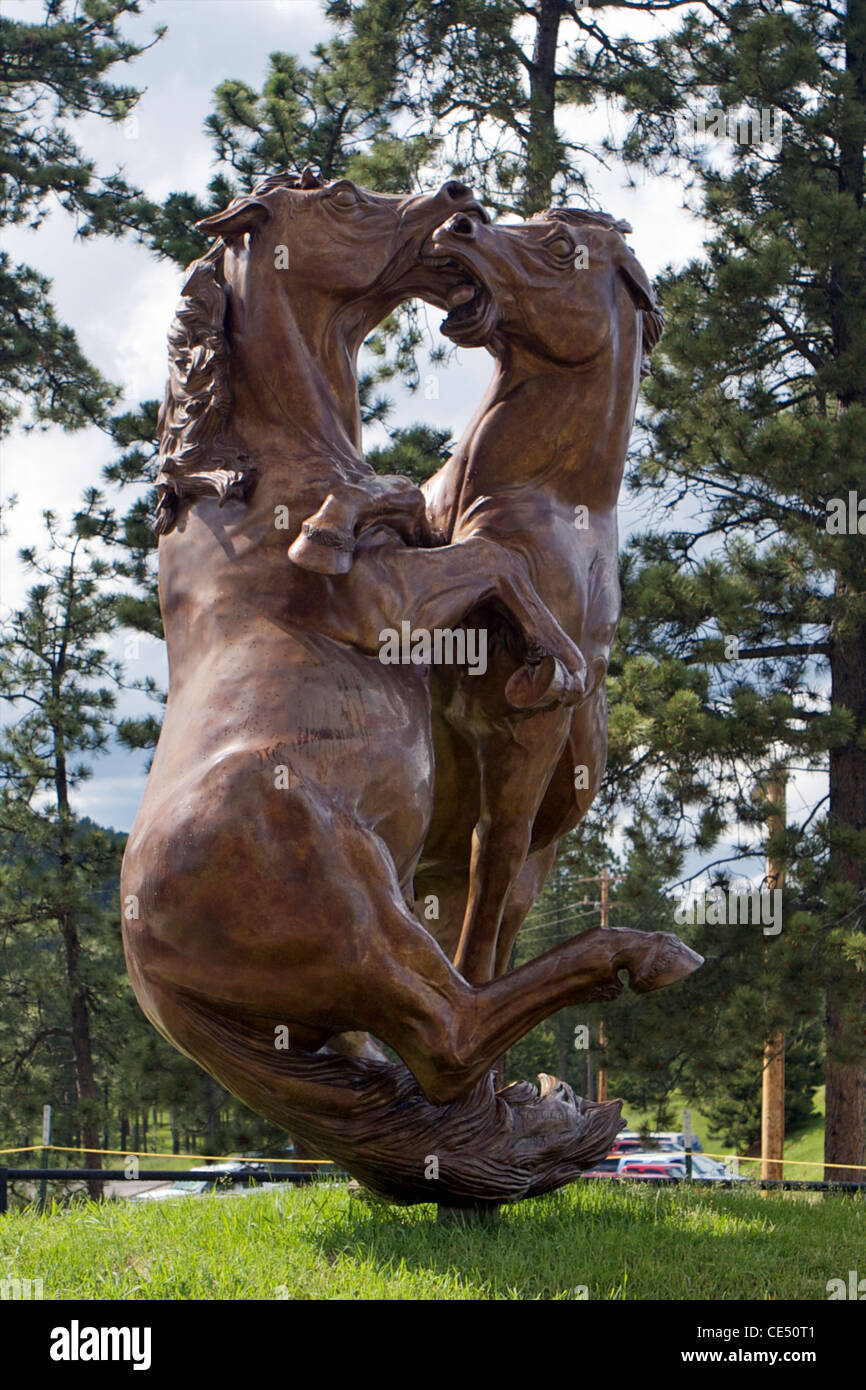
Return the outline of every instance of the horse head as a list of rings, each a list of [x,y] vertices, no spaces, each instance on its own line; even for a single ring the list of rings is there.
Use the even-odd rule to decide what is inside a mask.
[[[370,192],[343,178],[325,182],[309,167],[300,175],[282,174],[269,177],[196,226],[216,239],[206,254],[188,268],[181,301],[169,338],[170,376],[161,418],[158,532],[170,531],[183,497],[248,495],[264,454],[297,453],[330,458],[346,477],[372,474],[359,456],[360,424],[356,376],[356,355],[366,335],[404,299],[418,295],[443,308],[453,283],[420,255],[432,231],[458,209],[471,220],[486,221],[488,216],[463,184],[451,180],[432,194],[395,195]]]
[[[464,271],[464,285],[447,289],[448,313],[441,330],[461,346],[484,346],[499,356],[507,344],[516,345],[542,361],[577,368],[595,359],[610,340],[621,304],[640,315],[641,373],[648,371],[648,355],[662,333],[663,317],[649,278],[621,235],[631,230],[629,224],[605,214],[576,209],[550,209],[519,225],[482,225],[458,212],[433,234],[431,256],[452,273]]]
[[[258,278],[291,302],[293,309],[313,316],[307,321],[310,333],[330,329],[334,320],[347,331],[349,339],[361,340],[409,294],[423,294],[442,308],[448,288],[418,255],[428,235],[444,218],[458,210],[473,220],[488,221],[487,215],[466,186],[451,179],[433,194],[396,195],[367,191],[345,177],[325,183],[309,166],[302,175],[273,175],[258,183],[250,194],[235,199],[225,210],[196,223],[200,229],[219,237],[227,249],[224,264],[228,283]]]

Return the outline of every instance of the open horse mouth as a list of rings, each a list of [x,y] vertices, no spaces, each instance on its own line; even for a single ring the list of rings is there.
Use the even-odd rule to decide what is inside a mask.
[[[426,226],[416,224],[414,231],[405,240],[372,289],[373,293],[393,297],[395,304],[405,299],[418,297],[439,309],[448,309],[450,297],[455,290],[466,283],[467,275],[456,263],[446,267],[442,257],[431,253],[436,228],[441,226],[444,209],[440,204],[438,208],[424,210],[428,220]],[[463,204],[459,215],[469,226],[484,226],[490,224],[490,218],[483,206],[474,199],[463,185],[455,184],[450,186],[460,191],[449,195],[453,201],[457,196]]]
[[[448,294],[446,301],[448,312],[442,324],[442,332],[454,339],[464,339],[475,334],[483,325],[492,306],[492,296],[484,283],[473,275],[464,267],[458,267],[465,272],[459,282]],[[445,265],[450,269],[458,264],[448,258]]]
[[[441,325],[441,332],[460,345],[479,346],[488,342],[496,326],[498,316],[492,291],[484,278],[473,254],[457,242],[460,227],[454,228],[460,219],[459,215],[434,233],[422,258],[425,264],[436,267],[442,282],[442,297],[448,312]]]

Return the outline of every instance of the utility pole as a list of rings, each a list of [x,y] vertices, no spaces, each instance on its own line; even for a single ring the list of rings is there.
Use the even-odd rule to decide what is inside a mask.
[[[601,907],[601,927],[610,927],[609,916],[611,908],[621,905],[610,900],[610,884],[624,880],[625,875],[612,875],[606,865],[601,874],[585,876],[570,880],[575,883],[601,883],[601,901],[587,898],[571,902],[570,907]],[[593,1091],[591,1049],[587,1049],[584,1065],[584,1086],[586,1098],[591,1098]],[[596,1092],[598,1100],[607,1100],[607,1074],[600,1065],[598,1073]],[[557,921],[560,921],[561,901],[561,883],[557,878],[553,891]],[[603,1048],[605,1041],[604,1025],[602,1021],[599,1026],[599,1045]],[[560,1063],[560,1070],[564,1072],[564,1065]]]
[[[599,1024],[599,1044],[601,1052],[602,1061],[599,1066],[597,1082],[597,1100],[600,1102],[608,1100],[607,1072],[603,1065],[603,1051],[606,1040],[603,1018]],[[608,868],[605,864],[602,870],[601,877],[601,898],[600,902],[601,924],[602,928],[607,928],[609,924],[609,891],[610,877]]]
[[[785,1131],[785,1054],[786,1040],[784,1032],[776,1032],[765,1038],[763,1053],[762,1092],[762,1134],[761,1139],[762,1179],[781,1180],[783,1176],[783,1158]],[[773,807],[767,818],[771,835],[786,825],[786,768],[777,763],[773,768],[767,783],[767,797]],[[785,874],[784,863],[768,855],[766,877],[768,891],[782,890]]]

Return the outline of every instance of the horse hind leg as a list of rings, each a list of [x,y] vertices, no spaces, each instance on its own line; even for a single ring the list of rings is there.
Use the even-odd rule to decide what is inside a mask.
[[[510,969],[513,949],[521,928],[529,913],[542,893],[545,881],[555,860],[558,842],[553,842],[548,846],[530,853],[509,895],[504,912],[496,946],[495,976],[501,976]]]
[[[501,1054],[552,1013],[569,1004],[621,992],[619,970],[627,971],[633,990],[659,988],[693,972],[703,959],[669,934],[595,929],[563,944],[505,976],[475,988],[467,983],[403,903],[390,858],[377,836],[356,826],[346,865],[354,884],[356,909],[352,932],[358,947],[359,968],[353,976],[353,1025],[383,1040],[401,1056],[433,1105],[458,1101],[492,1069]],[[357,888],[366,885],[366,904],[362,909]]]
[[[535,817],[566,742],[571,714],[559,710],[522,720],[513,727],[497,727],[476,736],[475,744],[480,775],[481,813],[473,833],[469,893],[458,948],[454,958],[455,967],[474,985],[491,980],[497,972],[498,942],[505,912],[528,857]]]
[[[301,1046],[319,1046],[336,1032],[367,1031],[397,1051],[433,1105],[460,1100],[484,1077],[504,1051],[557,1009],[595,995],[598,988],[621,990],[617,971],[628,969],[634,988],[657,987],[693,971],[702,960],[671,936],[617,931],[589,932],[479,989],[468,985],[405,904],[393,860],[381,838],[312,786],[270,792],[265,816],[248,824],[241,838],[221,815],[211,835],[202,832],[210,792],[223,786],[219,780],[200,787],[201,806],[185,804],[185,823],[199,826],[195,840],[169,833],[160,860],[165,883],[152,923],[145,914],[127,940],[130,964],[143,964],[148,983],[199,996],[238,1016],[271,1020],[271,1047],[276,1026],[284,1025]],[[222,767],[217,775],[244,805],[261,796],[261,772],[244,760],[242,767]],[[215,874],[207,869],[234,852],[244,874]]]

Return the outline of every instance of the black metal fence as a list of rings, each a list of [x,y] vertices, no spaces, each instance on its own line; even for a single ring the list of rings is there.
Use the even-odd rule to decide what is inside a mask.
[[[214,1190],[239,1184],[250,1187],[279,1182],[302,1184],[348,1176],[342,1172],[294,1171],[273,1171],[265,1166],[251,1167],[235,1172],[214,1171],[211,1176],[202,1166],[195,1169],[140,1169],[135,1174],[122,1169],[46,1168],[0,1167],[0,1216],[8,1211],[8,1184],[16,1180],[25,1181],[136,1182],[206,1181]]]
[[[322,1171],[273,1171],[265,1166],[245,1169],[235,1173],[215,1172],[211,1183],[205,1169],[148,1169],[132,1174],[123,1169],[35,1168],[0,1167],[0,1215],[8,1211],[8,1184],[14,1180],[104,1182],[208,1180],[211,1187],[243,1185],[251,1187],[280,1182],[299,1184],[344,1179],[349,1176],[341,1170]],[[674,1176],[663,1180],[665,1185],[683,1183],[712,1189],[806,1191],[853,1194],[866,1190],[866,1182],[748,1179],[717,1180]],[[657,1179],[611,1175],[606,1181],[662,1181]],[[431,1201],[436,1202],[435,1192],[431,1191]]]

